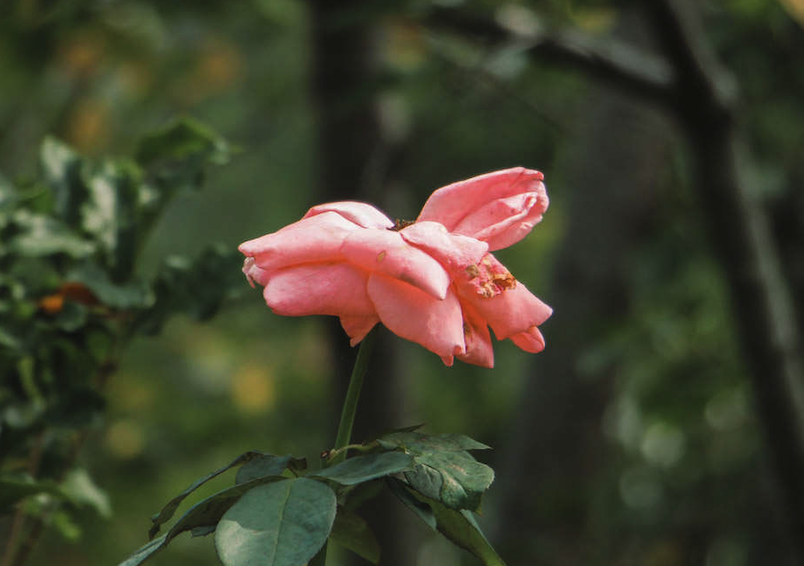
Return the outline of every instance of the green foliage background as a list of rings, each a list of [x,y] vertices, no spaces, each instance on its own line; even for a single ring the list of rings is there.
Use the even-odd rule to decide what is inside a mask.
[[[151,278],[166,255],[196,255],[213,243],[228,249],[297,219],[321,198],[316,192],[315,116],[310,92],[311,32],[308,5],[290,0],[188,2],[19,0],[8,3],[0,23],[0,62],[4,84],[0,100],[0,170],[5,178],[23,181],[35,178],[39,143],[49,133],[93,157],[133,154],[135,140],[177,116],[190,115],[218,130],[239,149],[228,165],[208,170],[204,192],[179,192],[146,242],[139,275]],[[768,477],[748,384],[737,352],[720,274],[705,243],[681,151],[674,152],[661,228],[651,232],[626,273],[634,307],[617,320],[597,321],[600,339],[567,356],[593,379],[599,367],[616,365],[616,389],[602,424],[609,441],[606,465],[589,475],[596,495],[589,526],[602,556],[619,557],[624,563],[682,564],[685,556],[684,532],[692,524],[704,523],[708,538],[699,564],[732,566],[756,563],[767,539],[749,516],[768,493],[756,477]],[[271,314],[243,280],[244,291],[207,324],[182,316],[169,320],[159,337],[134,340],[108,386],[106,411],[89,436],[80,458],[109,496],[111,519],[83,507],[57,519],[30,564],[114,564],[144,542],[150,515],[197,477],[250,449],[310,457],[330,445],[335,391],[333,371],[344,344],[332,344],[322,319],[284,319]],[[544,221],[527,240],[498,254],[511,271],[549,304],[550,269],[567,222],[560,164],[591,86],[577,74],[526,59],[516,49],[491,55],[476,43],[419,28],[415,19],[432,5],[427,2],[394,2],[380,12],[353,14],[371,21],[381,84],[372,85],[386,129],[405,143],[397,184],[375,199],[393,206],[391,217],[412,218],[433,188],[483,172],[520,164],[544,170],[552,206]],[[765,199],[773,203],[802,172],[803,122],[804,69],[792,56],[804,41],[790,1],[732,0],[707,5],[712,42],[739,80],[747,104],[740,116],[756,156]],[[499,449],[507,443],[513,413],[527,379],[528,356],[509,343],[495,343],[497,366],[493,373],[459,364],[447,371],[436,357],[411,344],[403,343],[405,424],[427,421],[428,430],[465,433]],[[607,34],[622,2],[554,0],[505,4],[534,10],[544,25],[581,27],[593,34]],[[211,538],[181,537],[151,564],[217,564]],[[430,542],[422,545],[420,564],[457,564],[463,557]],[[567,512],[563,493],[544,493],[542,505],[558,517]],[[461,8],[484,17],[501,14],[498,4],[479,2]],[[492,525],[505,510],[495,507],[492,486],[486,520]],[[189,284],[187,294],[202,293],[204,279]],[[550,348],[550,323],[543,328]]]

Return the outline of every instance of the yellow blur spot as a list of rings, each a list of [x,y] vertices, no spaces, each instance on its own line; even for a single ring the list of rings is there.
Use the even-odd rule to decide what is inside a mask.
[[[71,38],[59,47],[58,55],[60,67],[75,79],[86,79],[97,73],[102,61],[106,47],[104,42],[97,34],[89,33],[81,33]]]
[[[110,110],[106,103],[98,99],[84,99],[77,104],[72,111],[67,124],[68,140],[81,151],[90,152],[97,150],[107,145],[109,136]]]
[[[125,460],[134,458],[140,455],[144,450],[146,442],[144,433],[141,426],[136,422],[129,420],[119,420],[110,426],[106,433],[104,440],[104,444],[109,452],[116,457]]]
[[[274,377],[270,369],[255,365],[245,365],[233,375],[231,381],[231,393],[234,404],[241,410],[248,413],[256,413],[271,409],[276,403],[276,386]]]
[[[782,5],[795,20],[804,28],[804,0],[781,0]]]

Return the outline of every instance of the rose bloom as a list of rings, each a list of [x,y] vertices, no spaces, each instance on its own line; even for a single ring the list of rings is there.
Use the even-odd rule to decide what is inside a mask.
[[[348,201],[313,206],[300,220],[273,233],[243,243],[238,248],[246,257],[243,270],[250,282],[264,286],[264,299],[275,313],[288,316],[321,314],[338,316],[354,347],[379,322],[401,337],[417,343],[440,356],[446,365],[451,366],[455,357],[465,362],[491,368],[494,361],[489,326],[498,340],[510,338],[519,348],[535,354],[543,349],[545,342],[538,328],[551,314],[552,309],[531,293],[490,252],[514,244],[528,234],[549,206],[542,173],[518,167],[482,175],[438,189],[429,197],[415,223],[395,223],[370,204]]]

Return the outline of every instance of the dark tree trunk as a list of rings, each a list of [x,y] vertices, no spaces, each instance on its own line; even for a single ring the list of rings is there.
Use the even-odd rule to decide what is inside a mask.
[[[388,172],[379,167],[390,149],[376,112],[375,88],[377,75],[373,55],[372,32],[377,5],[369,0],[349,0],[338,2],[326,0],[310,0],[313,52],[311,84],[317,117],[318,143],[319,192],[322,202],[337,200],[365,200],[381,205],[384,200],[381,187],[387,180]],[[401,425],[399,420],[404,408],[404,398],[400,391],[393,341],[384,328],[375,328],[379,334],[361,396],[352,441],[360,442],[378,433]],[[415,562],[415,544],[411,544],[407,527],[400,525],[399,517],[404,511],[398,502],[382,496],[363,506],[359,513],[367,520],[380,541],[383,566],[406,566]],[[332,340],[336,347],[336,365],[334,372],[337,383],[332,397],[330,422],[336,425],[357,350],[350,348],[346,337],[337,320],[333,319],[330,325]],[[346,559],[348,564],[367,564],[362,560],[350,554]]]
[[[657,111],[604,87],[593,88],[565,157],[555,168],[567,175],[560,185],[548,185],[554,200],[561,202],[568,219],[565,238],[557,251],[552,286],[543,295],[555,310],[555,316],[543,326],[548,348],[533,359],[517,420],[512,421],[511,442],[498,466],[500,508],[498,514],[501,522],[493,538],[510,566],[588,564],[601,555],[602,548],[590,548],[589,522],[593,506],[594,482],[608,458],[601,422],[612,395],[614,367],[603,367],[589,375],[576,361],[602,339],[601,330],[625,318],[631,305],[626,274],[633,270],[628,263],[655,219],[662,173],[666,168],[669,140],[667,123]],[[638,36],[634,17],[621,24],[624,34]]]

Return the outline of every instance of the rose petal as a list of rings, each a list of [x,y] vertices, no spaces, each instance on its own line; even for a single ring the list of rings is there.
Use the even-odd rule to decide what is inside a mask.
[[[344,330],[350,338],[350,345],[353,347],[362,341],[371,329],[380,321],[378,316],[373,315],[371,316],[341,316],[340,321]]]
[[[241,244],[238,249],[247,256],[253,257],[257,266],[266,271],[271,271],[295,264],[336,260],[341,260],[340,247],[347,235],[361,228],[334,212],[326,212],[319,215],[303,219],[287,226],[278,231]]]
[[[434,259],[422,251],[407,244],[398,232],[386,230],[365,229],[353,232],[348,235],[341,246],[341,252],[346,259],[367,271],[381,273],[400,280],[416,287],[439,299],[443,299],[446,295],[450,280],[444,268]]]
[[[545,348],[545,342],[541,333],[537,327],[535,325],[526,331],[512,336],[510,338],[518,347],[527,352],[532,353],[537,353],[541,351]]]
[[[419,344],[443,358],[465,353],[462,312],[457,297],[450,288],[444,299],[439,300],[413,286],[393,278],[374,273],[370,275],[367,287],[368,293],[383,324],[390,330],[401,337]]]
[[[253,257],[245,257],[244,264],[242,270],[252,288],[256,285],[253,284],[257,282],[260,286],[264,286],[267,282],[269,277],[269,273],[255,265],[255,261]]]
[[[303,218],[311,217],[330,211],[334,212],[354,223],[365,228],[392,228],[395,224],[389,218],[376,208],[366,203],[351,201],[340,201],[315,206],[308,210]]]
[[[398,232],[406,242],[422,250],[442,264],[450,274],[457,271],[463,271],[469,265],[478,263],[488,251],[488,244],[474,238],[449,233],[445,227],[439,223],[430,221],[423,221],[414,223]]]
[[[375,316],[374,306],[366,293],[367,273],[351,265],[344,263],[321,263],[319,264],[306,264],[284,268],[273,273],[265,286],[264,295],[267,304],[277,314],[288,316],[301,316],[317,314],[343,316]]]
[[[467,304],[462,304],[464,323],[463,329],[466,348],[466,354],[457,355],[457,358],[464,362],[488,368],[493,368],[494,364],[494,356],[490,333],[486,322]]]
[[[472,286],[458,285],[458,292],[462,303],[470,305],[491,327],[497,339],[501,340],[526,331],[532,327],[542,324],[552,313],[552,309],[531,293],[521,282],[517,282],[515,286],[504,290],[496,296],[486,297],[473,292]]]
[[[441,223],[451,232],[462,234],[484,240],[488,237],[491,251],[516,242],[529,232],[533,225],[539,221],[549,202],[540,172],[517,167],[485,174],[449,185],[435,191],[426,202],[417,220],[422,221],[429,220]],[[480,237],[482,231],[493,226],[490,233]],[[501,199],[509,199],[498,205],[493,202]],[[518,195],[528,195],[528,198],[514,199]],[[509,220],[510,215],[516,215],[516,219]]]
[[[544,208],[538,204],[539,196],[535,193],[523,193],[512,197],[502,198],[492,201],[466,216],[454,229],[455,233],[470,234],[475,238],[487,242],[491,251],[505,248],[523,239],[542,218]],[[544,194],[546,203],[546,192]]]

